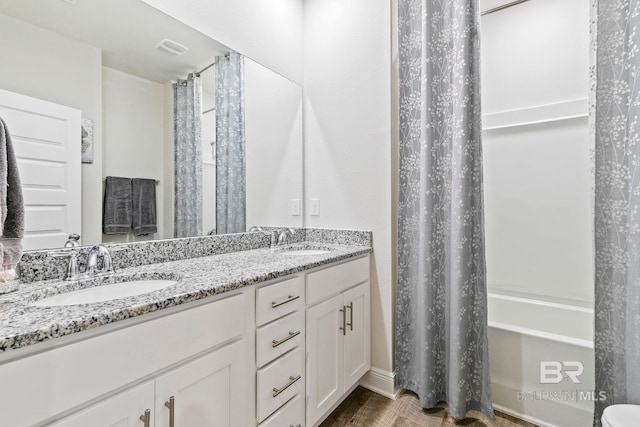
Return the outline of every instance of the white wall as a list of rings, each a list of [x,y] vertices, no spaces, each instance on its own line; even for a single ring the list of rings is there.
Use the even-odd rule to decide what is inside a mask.
[[[82,226],[70,231],[81,233],[82,241],[87,244],[101,241],[102,171],[102,133],[101,52],[98,48],[75,41],[16,19],[0,14],[0,57],[2,61],[0,68],[0,88],[79,109],[83,117],[94,120],[94,162],[90,164],[82,164],[82,207],[83,217]]]
[[[291,201],[296,198],[302,205],[303,156],[302,87],[249,59],[245,59],[245,110],[246,164],[246,214],[247,228],[256,225],[290,226],[299,227],[303,226],[302,207],[298,215],[292,215]]]
[[[198,30],[208,36],[298,83],[302,83],[302,26],[303,0],[272,0],[268,1],[258,0],[191,0],[187,2],[179,2],[171,0],[142,0],[150,5]]]
[[[307,209],[311,198],[320,198],[320,216],[316,217],[306,213],[306,225],[312,227],[354,228],[372,230],[374,251],[371,269],[372,363],[374,368],[389,373],[393,371],[393,308],[394,286],[392,279],[393,261],[392,242],[392,197],[391,74],[391,2],[387,0],[306,0],[304,13],[305,165],[305,202]]]
[[[578,304],[586,304],[593,300],[593,281],[590,193],[591,184],[587,111],[589,48],[589,0],[536,0],[482,17],[482,77],[484,124],[484,157],[488,285],[491,291],[526,294],[545,299],[563,300]]]
[[[147,236],[119,235],[103,235],[102,240],[106,242],[160,239],[174,236],[164,236],[161,225],[164,221],[162,206],[164,191],[163,171],[164,157],[164,85],[103,66],[103,112],[103,176],[113,176],[154,179],[159,181],[156,190],[156,201],[158,232]],[[102,186],[95,190],[100,191]]]

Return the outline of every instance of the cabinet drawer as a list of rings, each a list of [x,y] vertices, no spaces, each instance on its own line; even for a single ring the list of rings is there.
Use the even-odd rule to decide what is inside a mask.
[[[256,356],[257,366],[261,367],[294,348],[301,346],[305,341],[305,322],[304,311],[300,311],[289,315],[270,324],[257,329],[256,342]]]
[[[357,259],[311,273],[307,275],[306,284],[307,306],[341,292],[369,279],[369,256]]]
[[[259,427],[304,427],[305,416],[304,407],[304,401],[302,396],[297,396],[276,412],[262,424]]]
[[[265,324],[271,321],[300,309],[304,308],[304,283],[303,276],[297,276],[290,279],[263,287],[257,289],[256,302],[256,321],[258,326]]]
[[[259,370],[257,376],[257,410],[258,422],[262,422],[266,418],[292,398],[299,394],[304,396],[304,354],[301,349],[297,349],[275,361],[271,364]]]

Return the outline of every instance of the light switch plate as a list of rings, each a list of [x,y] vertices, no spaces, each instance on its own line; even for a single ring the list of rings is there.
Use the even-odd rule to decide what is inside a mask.
[[[292,199],[291,202],[291,215],[294,216],[299,216],[300,214],[300,207],[301,207],[300,203],[300,199]]]
[[[320,214],[320,200],[316,198],[310,200],[310,212],[311,216],[319,216]]]

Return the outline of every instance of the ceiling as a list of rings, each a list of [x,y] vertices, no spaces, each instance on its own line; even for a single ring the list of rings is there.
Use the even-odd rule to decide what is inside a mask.
[[[103,65],[160,83],[183,77],[190,72],[199,70],[212,63],[216,55],[230,50],[225,46],[153,8],[140,0],[0,0],[0,13],[19,19],[79,41],[101,48]],[[189,50],[181,56],[176,56],[154,48],[165,37],[186,46]]]

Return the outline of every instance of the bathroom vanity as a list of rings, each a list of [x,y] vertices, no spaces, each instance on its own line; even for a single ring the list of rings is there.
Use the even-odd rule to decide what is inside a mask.
[[[121,269],[115,276],[127,281],[143,278],[177,278],[177,284],[147,294],[90,304],[42,307],[33,305],[51,295],[77,288],[79,284],[57,281],[38,281],[22,285],[19,292],[0,297],[3,317],[0,327],[0,380],[0,425],[111,426],[316,426],[356,386],[359,379],[370,369],[369,275],[369,246],[328,243],[300,243],[276,250],[261,248]]]

